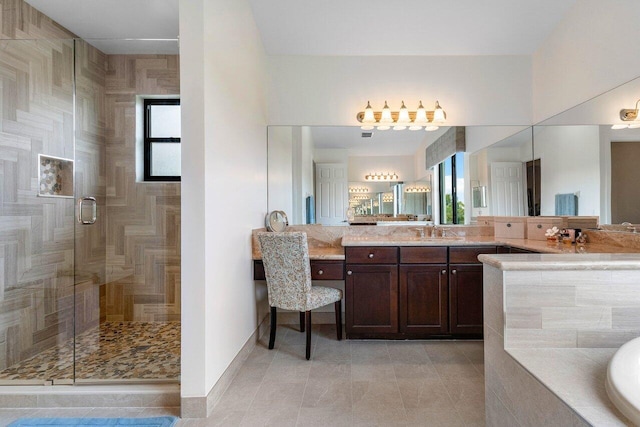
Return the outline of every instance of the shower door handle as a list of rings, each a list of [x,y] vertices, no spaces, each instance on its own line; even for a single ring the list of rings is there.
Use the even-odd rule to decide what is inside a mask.
[[[83,225],[89,225],[94,224],[97,218],[97,203],[96,198],[88,196],[86,197],[81,197],[78,201],[78,222]],[[85,214],[85,210],[87,210],[90,209],[90,216]]]

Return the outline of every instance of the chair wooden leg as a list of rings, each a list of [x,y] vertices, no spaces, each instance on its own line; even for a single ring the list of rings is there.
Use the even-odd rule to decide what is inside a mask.
[[[276,332],[277,322],[276,323],[277,316],[276,307],[271,307],[271,312],[270,323],[271,321],[270,330],[270,334],[269,345],[268,347],[270,350],[274,348],[274,345],[276,336]]]
[[[305,315],[306,333],[306,359],[308,360],[310,359],[311,351],[311,332],[312,328],[311,319],[311,311],[306,311]]]
[[[337,339],[338,341],[342,340],[342,326],[341,305],[341,301],[337,301],[334,305],[335,311],[336,326],[337,332]]]
[[[305,314],[304,312],[300,312],[299,314],[300,324],[300,332],[305,332]]]

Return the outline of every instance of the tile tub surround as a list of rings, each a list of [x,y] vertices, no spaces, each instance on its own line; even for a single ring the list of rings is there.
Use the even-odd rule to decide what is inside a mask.
[[[522,425],[545,424],[538,409],[548,407],[547,413],[578,424],[586,422],[595,425],[627,425],[628,421],[620,414],[607,397],[604,387],[608,360],[619,346],[640,334],[640,255],[627,254],[533,255],[481,255],[480,260],[484,262],[484,292],[487,425],[499,425],[509,415]]]

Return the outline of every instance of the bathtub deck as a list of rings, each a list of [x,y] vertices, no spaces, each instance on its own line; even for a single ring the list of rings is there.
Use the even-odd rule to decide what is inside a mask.
[[[562,400],[586,421],[593,425],[622,426],[633,426],[622,413],[618,411],[608,397],[605,388],[608,362],[618,348],[553,348],[539,349],[527,348],[525,349],[507,349],[508,353],[552,392]]]

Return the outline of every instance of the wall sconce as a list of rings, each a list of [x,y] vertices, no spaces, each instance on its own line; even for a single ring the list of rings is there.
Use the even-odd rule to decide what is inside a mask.
[[[357,114],[357,120],[362,123],[361,130],[371,130],[375,128],[378,130],[388,130],[393,126],[393,130],[403,130],[409,128],[409,130],[419,130],[424,127],[426,131],[433,131],[438,129],[440,125],[444,124],[446,120],[446,114],[437,100],[435,104],[434,111],[426,111],[421,102],[415,112],[408,110],[403,100],[399,112],[392,112],[386,101],[381,112],[375,112],[368,101],[366,108]]]
[[[399,180],[399,176],[395,173],[391,174],[385,173],[386,174],[378,173],[373,173],[365,175],[365,180],[368,181],[397,181]]]
[[[431,191],[429,187],[426,187],[414,186],[412,187],[407,187],[405,188],[405,192],[410,193],[427,193]]]
[[[636,104],[634,109],[620,109],[620,120],[627,122],[634,122],[629,124],[615,124],[611,126],[611,130],[612,129],[639,128],[640,126],[639,114],[638,105],[640,102],[640,98],[636,103]]]

